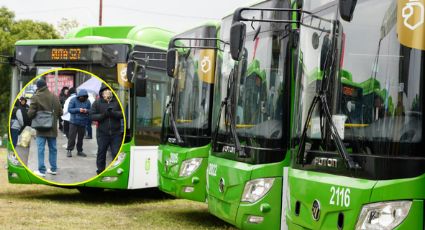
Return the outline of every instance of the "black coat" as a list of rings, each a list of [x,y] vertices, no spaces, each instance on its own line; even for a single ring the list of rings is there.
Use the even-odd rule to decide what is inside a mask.
[[[91,121],[95,121],[99,122],[97,130],[97,136],[121,134],[121,119],[123,119],[123,116],[121,108],[119,104],[114,97],[109,103],[102,98],[100,98],[94,102],[91,108],[90,113]]]

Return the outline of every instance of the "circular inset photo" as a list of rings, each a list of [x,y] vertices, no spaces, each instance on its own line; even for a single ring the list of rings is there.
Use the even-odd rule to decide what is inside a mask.
[[[15,153],[23,165],[36,176],[50,183],[64,185],[73,185],[86,182],[94,178],[105,170],[117,156],[122,145],[126,130],[122,105],[112,88],[98,77],[88,72],[76,69],[55,69],[40,75],[32,80],[22,88],[16,99],[10,114],[9,136],[14,148]]]

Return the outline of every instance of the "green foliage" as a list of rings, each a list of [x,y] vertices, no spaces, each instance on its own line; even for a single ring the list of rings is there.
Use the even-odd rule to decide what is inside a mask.
[[[51,39],[58,38],[59,35],[52,25],[42,22],[37,22],[29,20],[16,20],[14,12],[11,11],[4,7],[0,7],[0,12],[0,54],[8,55],[12,56],[15,42],[19,40],[34,39]],[[7,123],[9,111],[10,93],[10,87],[11,69],[9,65],[5,64],[0,64],[0,115],[0,135],[7,133]]]

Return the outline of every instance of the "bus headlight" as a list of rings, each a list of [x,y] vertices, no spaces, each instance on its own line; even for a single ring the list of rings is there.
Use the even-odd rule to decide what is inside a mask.
[[[389,202],[383,202],[368,204],[363,206],[358,221],[356,225],[356,230],[370,229],[377,230],[386,230],[393,229],[401,223],[407,216],[409,212],[412,202],[410,201],[393,201]]]
[[[243,194],[241,200],[242,202],[246,202],[253,203],[257,201],[266,195],[273,185],[274,181],[274,178],[263,178],[259,179],[255,179],[247,182],[245,186]]]
[[[22,166],[18,159],[13,151],[8,151],[8,159],[10,163],[16,166]]]
[[[116,160],[113,163],[111,167],[112,168],[114,168],[121,164],[124,160],[126,156],[126,153],[125,152],[121,152],[118,156]]]
[[[189,176],[198,169],[202,162],[202,158],[191,158],[193,159],[189,159],[182,162],[182,165],[180,169],[179,176],[181,177],[185,177]]]

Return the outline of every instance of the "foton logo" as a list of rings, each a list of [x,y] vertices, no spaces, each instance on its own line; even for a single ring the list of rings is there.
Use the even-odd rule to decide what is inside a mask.
[[[222,151],[225,152],[235,153],[235,147],[229,146],[223,146]]]
[[[410,1],[406,3],[402,10],[402,16],[404,20],[403,22],[405,26],[411,30],[415,30],[420,26],[424,24],[425,16],[425,8],[423,3],[418,0],[410,0]]]
[[[176,143],[177,141],[177,139],[175,138],[168,138],[168,142],[171,143]]]
[[[313,161],[313,165],[317,166],[328,167],[336,168],[338,167],[338,163],[337,159],[329,158],[319,157],[315,157]]]

